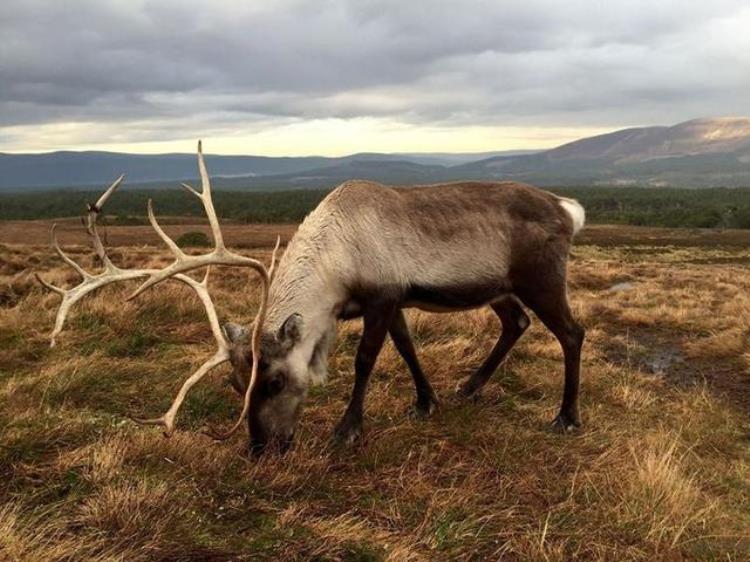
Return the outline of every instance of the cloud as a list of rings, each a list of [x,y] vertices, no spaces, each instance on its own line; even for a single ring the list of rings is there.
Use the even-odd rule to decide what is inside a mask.
[[[741,0],[691,4],[679,0],[602,2],[518,0],[513,2],[416,0],[285,1],[101,0],[5,0],[0,8],[0,150],[22,150],[53,142],[70,146],[168,141],[193,137],[196,131],[211,135],[251,135],[312,121],[368,120],[418,128],[454,128],[458,134],[479,127],[601,127],[675,122],[697,116],[750,113],[750,34],[750,11]]]

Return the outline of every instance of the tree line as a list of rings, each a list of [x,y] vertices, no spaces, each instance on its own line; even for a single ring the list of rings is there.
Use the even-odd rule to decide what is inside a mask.
[[[566,187],[549,189],[558,194],[578,199],[585,206],[589,223],[699,228],[737,228],[750,229],[750,188],[715,188],[693,189],[667,188],[605,187]],[[298,222],[324,198],[329,190],[300,190],[265,192],[214,191],[213,197],[219,217],[240,222]],[[20,220],[63,218],[82,215],[87,203],[96,200],[96,193],[89,191],[53,191],[49,192],[0,194],[0,220]],[[107,213],[116,224],[141,224],[145,222],[146,204],[149,197],[153,199],[156,212],[162,216],[204,216],[202,206],[196,198],[179,190],[124,190],[117,193],[107,205]]]

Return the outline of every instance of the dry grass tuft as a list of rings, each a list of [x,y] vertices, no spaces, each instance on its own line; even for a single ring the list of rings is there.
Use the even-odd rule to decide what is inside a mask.
[[[115,484],[107,484],[98,490],[96,494],[86,498],[80,507],[76,519],[77,524],[97,531],[107,536],[130,542],[142,542],[161,538],[169,529],[170,523],[175,516],[175,510],[185,510],[182,506],[172,503],[167,483],[151,485],[144,481],[135,483],[127,482]]]
[[[697,483],[697,475],[688,473],[685,466],[687,454],[677,454],[678,441],[658,443],[644,449],[641,441],[631,446],[630,450],[634,463],[634,470],[621,499],[620,506],[624,517],[631,518],[641,526],[643,535],[658,549],[663,546],[674,548],[683,537],[687,530],[694,527],[693,533],[705,532],[705,523],[716,506],[710,499],[703,497]]]

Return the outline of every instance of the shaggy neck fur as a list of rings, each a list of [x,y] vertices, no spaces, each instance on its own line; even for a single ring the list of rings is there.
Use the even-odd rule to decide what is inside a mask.
[[[336,309],[344,297],[345,293],[341,277],[335,274],[337,261],[332,258],[332,250],[338,246],[335,234],[336,217],[318,207],[301,225],[286,250],[281,260],[269,293],[269,305],[264,330],[275,334],[290,315],[299,313],[302,317],[302,331],[300,341],[292,352],[292,361],[298,364],[301,372],[309,371],[311,382],[318,383],[325,379],[326,361],[329,347],[335,333]]]

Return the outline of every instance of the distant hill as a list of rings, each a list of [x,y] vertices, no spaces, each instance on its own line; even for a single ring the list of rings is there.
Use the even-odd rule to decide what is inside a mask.
[[[176,183],[180,180],[188,180],[197,178],[196,154],[167,154],[147,155],[94,151],[75,152],[70,151],[38,154],[18,154],[0,153],[0,190],[29,189],[98,186],[111,180],[122,173],[126,173],[128,185],[162,182]],[[344,170],[352,171],[360,164],[366,169],[372,168],[373,161],[393,169],[385,175],[398,179],[398,170],[410,170],[410,165],[430,167],[462,164],[497,156],[527,154],[534,151],[496,151],[480,153],[420,153],[398,154],[360,153],[338,158],[313,156],[305,157],[280,157],[213,155],[206,156],[212,176],[225,178],[230,186],[238,183],[230,179],[301,174],[312,170],[314,176],[320,175],[322,169],[330,169],[333,176],[340,177]],[[413,177],[414,173],[410,172],[406,176]]]
[[[194,179],[197,175],[195,154],[172,154],[144,155],[95,151],[77,152],[62,151],[42,154],[0,154],[0,188],[28,187],[37,188],[96,185],[106,182],[122,173],[126,173],[129,184],[169,180]],[[320,157],[293,157],[227,156],[211,155],[206,157],[210,162],[212,174],[226,176],[269,175],[294,172],[335,164],[331,159]]]
[[[652,127],[628,129],[575,141],[546,152],[551,161],[591,159],[605,159],[617,164],[649,161],[656,159],[723,153],[750,155],[750,118],[737,118],[696,119],[668,127]]]
[[[575,141],[553,149],[529,155],[511,156],[498,156],[460,166],[452,170],[469,177],[517,179],[547,185],[572,184],[678,186],[750,186],[750,118],[733,118],[696,119],[668,127],[631,128]]]
[[[576,141],[546,151],[520,151],[460,154],[440,153],[361,153],[337,158],[319,157],[206,156],[216,186],[223,189],[248,190],[330,188],[347,179],[360,178],[405,185],[464,179],[508,179],[548,186],[576,185],[710,187],[750,186],[750,118],[728,117],[696,119],[675,125],[625,129]],[[44,154],[0,154],[0,190],[7,192],[67,188],[97,189],[125,171],[128,186],[151,189],[174,187],[181,180],[193,180],[197,175],[194,154],[141,155],[103,152],[56,152]]]

